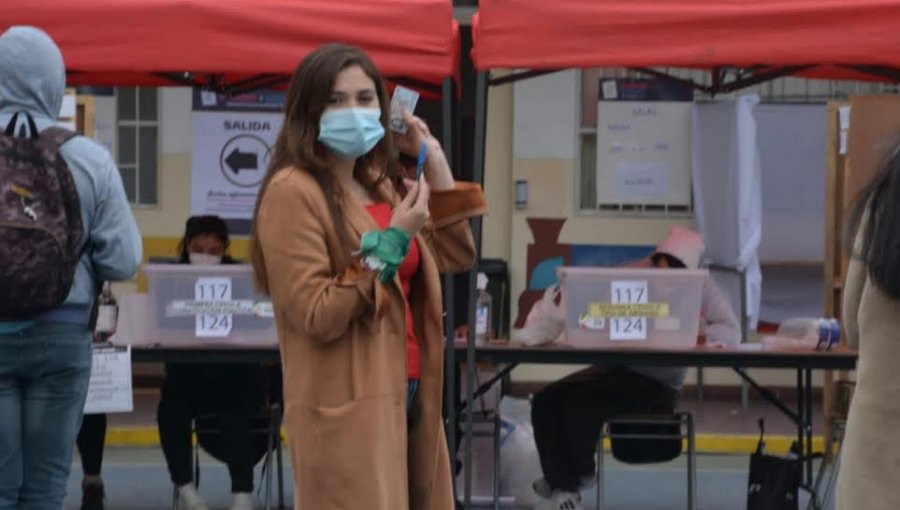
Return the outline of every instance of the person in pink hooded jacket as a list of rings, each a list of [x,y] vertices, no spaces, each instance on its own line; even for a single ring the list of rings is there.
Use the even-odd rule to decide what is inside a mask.
[[[687,367],[615,366],[595,366],[579,371],[549,385],[534,395],[532,407],[532,424],[544,477],[534,483],[535,493],[548,499],[537,505],[536,510],[581,510],[580,490],[594,479],[596,446],[602,426],[607,419],[621,414],[668,414],[674,412],[678,396],[687,372]],[[739,323],[728,301],[712,278],[707,278],[703,287],[701,315],[701,333],[708,343],[735,344],[740,341]],[[631,267],[681,268],[698,269],[705,247],[702,235],[687,229],[675,227],[649,258],[627,265]]]

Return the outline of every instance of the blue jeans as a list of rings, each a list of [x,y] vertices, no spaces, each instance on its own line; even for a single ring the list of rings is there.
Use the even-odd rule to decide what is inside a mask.
[[[60,323],[41,323],[17,333],[0,334],[0,510],[62,510],[76,437],[80,426],[90,375],[92,355],[91,336],[86,327]]]

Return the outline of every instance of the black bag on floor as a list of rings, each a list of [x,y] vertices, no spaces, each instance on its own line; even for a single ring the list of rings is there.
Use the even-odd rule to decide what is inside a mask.
[[[798,510],[799,506],[798,498],[802,480],[802,467],[799,444],[795,442],[791,447],[791,456],[781,457],[765,453],[764,428],[764,421],[759,419],[760,437],[756,452],[751,455],[750,462],[747,505],[747,510]]]

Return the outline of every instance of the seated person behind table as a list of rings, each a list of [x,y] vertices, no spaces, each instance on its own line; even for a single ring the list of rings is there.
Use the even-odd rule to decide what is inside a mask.
[[[267,447],[265,437],[250,433],[255,420],[263,411],[266,401],[267,371],[259,364],[187,364],[167,363],[158,411],[158,422],[161,444],[172,480],[177,490],[178,508],[182,510],[207,510],[207,506],[198,493],[193,480],[191,422],[198,417],[209,418],[217,433],[200,436],[200,445],[213,456],[228,465],[233,496],[232,510],[252,510],[253,469],[263,456]],[[180,247],[180,263],[202,265],[229,264],[235,261],[227,254],[229,239],[226,224],[218,216],[194,216],[187,221],[185,234]]]
[[[539,454],[544,477],[534,483],[534,492],[548,499],[537,506],[537,510],[581,510],[580,491],[595,478],[595,454],[601,428],[607,418],[625,414],[668,414],[674,412],[678,393],[683,384],[687,369],[682,367],[651,367],[595,366],[575,373],[542,389],[533,397],[532,420],[536,444]],[[741,340],[738,321],[717,285],[710,277],[703,286],[701,332],[705,329],[707,342],[736,344]],[[643,265],[659,268],[698,268],[704,248],[703,236],[686,229],[674,228],[644,264],[633,264],[632,268]]]

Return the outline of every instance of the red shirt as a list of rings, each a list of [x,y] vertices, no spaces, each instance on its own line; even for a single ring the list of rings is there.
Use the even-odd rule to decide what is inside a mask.
[[[415,333],[412,312],[409,303],[411,291],[411,281],[419,269],[420,261],[420,254],[417,242],[413,239],[406,257],[398,269],[398,273],[403,291],[406,315],[407,370],[409,379],[420,379],[421,372],[418,342]],[[386,203],[379,203],[367,206],[367,209],[380,228],[387,228],[390,222],[392,211],[390,204]]]

